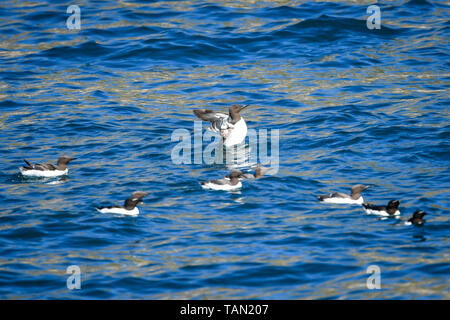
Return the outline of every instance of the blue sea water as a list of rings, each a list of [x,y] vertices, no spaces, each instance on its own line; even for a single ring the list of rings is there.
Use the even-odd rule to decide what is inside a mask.
[[[450,252],[449,247],[450,152],[449,39],[449,2],[421,0],[377,2],[381,12],[381,29],[368,29],[366,25],[368,1],[163,1],[75,1],[81,10],[81,30],[69,30],[66,26],[68,1],[26,2],[0,1],[0,282],[0,299],[449,299]],[[224,110],[234,102],[251,105],[243,113],[249,129],[279,130],[279,172],[255,181],[246,181],[239,192],[204,191],[197,181],[222,176],[230,171],[225,165],[175,164],[170,156],[177,143],[170,138],[179,127],[193,132],[195,117],[191,110],[205,108]],[[420,208],[428,213],[424,228],[406,226],[399,220],[367,216],[360,207],[319,203],[314,195],[335,191],[347,192],[356,183],[373,185],[363,194],[366,200],[380,205],[399,198],[403,220]],[[24,179],[17,173],[25,158],[33,162],[54,162],[62,154],[76,157],[66,178],[55,181]],[[97,213],[95,205],[119,204],[135,190],[150,191],[137,218]],[[73,264],[81,269],[81,289],[68,290],[66,269]],[[381,289],[368,290],[366,283],[370,264],[380,267]]]

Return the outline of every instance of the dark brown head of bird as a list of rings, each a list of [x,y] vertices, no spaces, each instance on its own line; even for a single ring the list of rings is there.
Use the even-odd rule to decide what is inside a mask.
[[[239,177],[243,174],[242,171],[235,169],[233,170],[232,170],[230,174],[225,176],[226,177],[230,179],[231,179],[231,175],[233,172],[239,175]]]
[[[416,210],[418,211],[415,211],[412,217],[408,221],[415,225],[423,225],[425,221],[423,218],[427,213],[421,210]]]
[[[360,198],[361,194],[361,192],[370,187],[370,186],[367,185],[367,186],[359,184],[358,185],[354,185],[351,189],[351,198],[354,200],[356,200]]]
[[[67,168],[67,164],[71,161],[77,159],[73,157],[69,157],[63,156],[64,157],[60,157],[57,162],[57,168],[60,170],[65,170]]]
[[[394,214],[398,209],[400,202],[399,200],[392,200],[388,202],[387,209],[387,213],[392,214]]]
[[[239,181],[239,178],[242,174],[243,173],[238,170],[234,170],[230,173],[229,177],[231,181],[231,183],[235,184],[236,183]]]
[[[136,206],[137,205],[143,203],[142,198],[149,194],[141,191],[135,191],[137,192],[133,192],[132,196],[129,198],[125,200],[125,205],[124,205],[127,210],[131,210],[135,208]]]
[[[250,105],[243,105],[233,104],[229,109],[229,115],[232,119],[234,123],[235,123],[240,120],[240,111],[241,111]]]

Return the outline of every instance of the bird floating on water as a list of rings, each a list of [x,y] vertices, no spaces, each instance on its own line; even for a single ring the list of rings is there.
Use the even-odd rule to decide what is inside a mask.
[[[211,122],[209,129],[211,131],[220,133],[223,139],[223,145],[226,147],[230,147],[241,143],[244,141],[247,134],[247,126],[244,119],[239,113],[249,105],[242,105],[234,104],[229,109],[229,114],[217,112],[207,109],[193,111],[196,116],[202,120]]]
[[[227,190],[225,191],[237,189],[242,187],[242,184],[239,178],[241,175],[243,173],[237,170],[233,170],[230,174],[228,179],[226,178],[200,182],[201,186],[205,189],[220,190]]]
[[[369,203],[363,203],[362,205],[364,208],[367,214],[374,214],[384,216],[398,216],[400,215],[400,211],[398,209],[400,202],[399,200],[392,200],[388,202],[387,206],[383,206],[373,205]]]
[[[338,192],[331,193],[327,195],[322,195],[318,196],[318,200],[322,202],[340,204],[363,204],[364,200],[361,194],[361,192],[370,187],[370,186],[358,184],[359,185],[354,185],[351,189],[351,193],[350,195]]]
[[[67,165],[70,161],[74,160],[77,158],[64,156],[58,159],[56,166],[50,163],[44,164],[32,164],[26,160],[24,160],[27,165],[19,168],[20,171],[23,176],[32,177],[56,177],[68,174],[68,170]]]
[[[417,210],[413,213],[412,217],[405,222],[406,225],[414,225],[419,226],[423,225],[425,221],[423,218],[427,213],[421,210]]]
[[[123,206],[119,205],[106,207],[96,207],[97,210],[102,213],[112,213],[132,216],[136,216],[139,214],[139,210],[137,206],[138,204],[143,203],[142,198],[149,194],[141,191],[137,191],[132,193],[131,197],[125,200],[125,202]]]

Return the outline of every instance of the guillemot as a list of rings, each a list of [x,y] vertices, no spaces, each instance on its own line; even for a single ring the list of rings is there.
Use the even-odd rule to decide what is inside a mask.
[[[249,105],[240,105],[234,104],[229,109],[229,114],[221,113],[206,109],[193,111],[196,116],[202,120],[211,122],[209,129],[211,131],[220,133],[223,139],[223,146],[228,147],[242,143],[247,135],[247,128],[246,123],[243,117],[241,117],[240,112]]]
[[[227,178],[213,180],[200,182],[201,186],[205,189],[220,190],[232,190],[237,189],[242,187],[242,184],[239,178],[242,173],[237,170],[233,170],[230,174],[229,179],[225,179]]]
[[[119,205],[106,207],[96,207],[97,210],[102,213],[112,213],[125,215],[136,216],[139,214],[139,210],[137,207],[138,204],[143,203],[142,198],[149,194],[141,191],[135,191],[137,192],[133,192],[130,198],[126,199],[123,206]]]
[[[413,213],[412,217],[405,222],[406,225],[415,225],[419,226],[423,225],[425,221],[423,218],[427,213],[421,210],[417,210]]]
[[[351,189],[351,193],[350,195],[338,192],[331,193],[327,195],[322,195],[318,196],[318,200],[322,202],[330,203],[343,204],[361,204],[364,202],[363,198],[361,194],[362,191],[370,187],[371,186],[366,186],[359,184],[358,185],[354,185]]]
[[[64,156],[58,159],[56,166],[50,163],[44,164],[32,164],[24,159],[27,166],[22,167],[18,168],[23,176],[34,177],[55,177],[64,175],[68,174],[68,170],[67,165],[70,161],[74,160],[77,158]]]
[[[369,203],[363,203],[362,205],[367,214],[374,214],[384,216],[398,216],[400,215],[400,211],[398,209],[400,202],[399,200],[392,200],[388,202],[387,206],[383,206],[373,205]]]

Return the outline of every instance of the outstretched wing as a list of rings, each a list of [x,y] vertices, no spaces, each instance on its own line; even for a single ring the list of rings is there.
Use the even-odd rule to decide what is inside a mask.
[[[220,132],[220,130],[225,130],[232,126],[233,125],[228,122],[229,117],[227,114],[216,112],[208,109],[205,109],[201,110],[195,110],[193,111],[196,116],[202,120],[211,122],[211,130],[218,132]]]
[[[217,112],[207,109],[204,109],[202,110],[195,110],[193,111],[196,116],[202,120],[207,121],[213,122],[222,119],[226,119],[229,117],[226,114]]]

